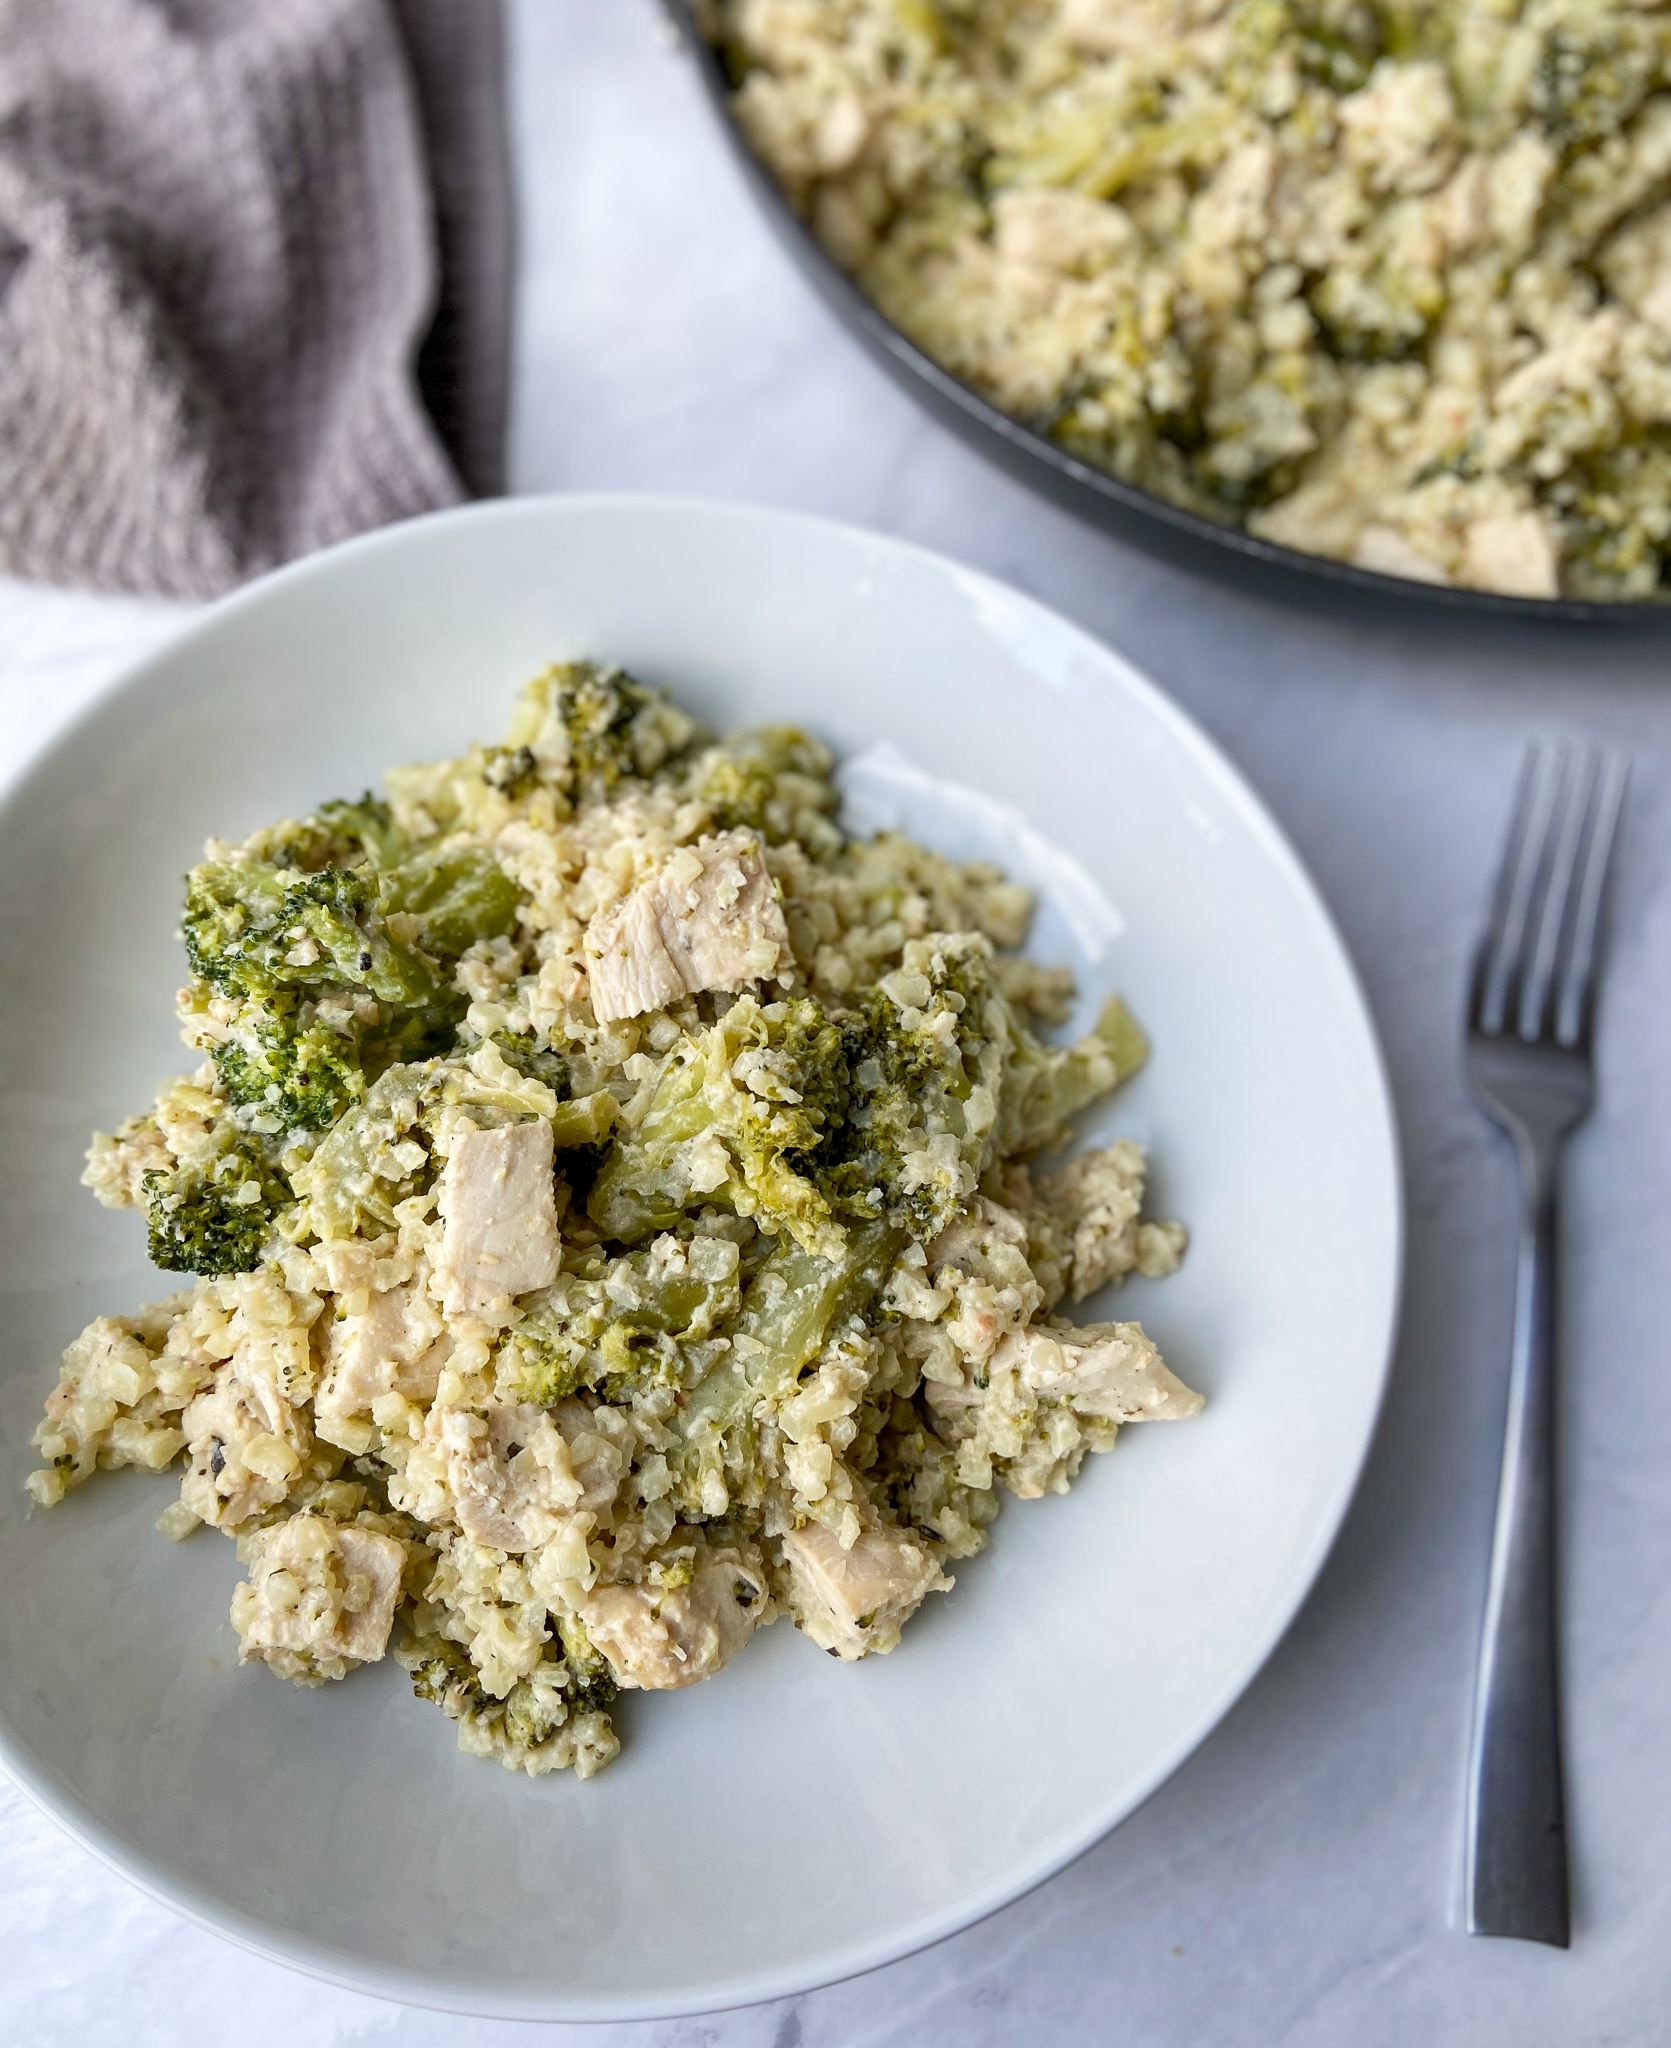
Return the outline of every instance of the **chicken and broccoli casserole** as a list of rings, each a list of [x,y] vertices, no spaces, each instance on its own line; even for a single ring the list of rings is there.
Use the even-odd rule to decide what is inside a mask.
[[[103,1203],[144,1213],[154,1263],[193,1284],[137,1313],[98,1319],[70,1346],[40,1429],[32,1493],[48,1506],[100,1467],[186,1468],[159,1526],[179,1538],[206,1522],[234,1537],[247,1571],[231,1606],[243,1658],[311,1686],[393,1653],[471,1751],[533,1774],[571,1765],[587,1776],[617,1752],[610,1710],[619,1688],[677,1689],[713,1674],[780,1612],[841,1660],[892,1649],[917,1606],[985,1543],[1000,1495],[1060,1492],[1124,1422],[1189,1416],[1200,1406],[1135,1322],[1071,1325],[1055,1313],[1134,1271],[1160,1277],[1179,1262],[1184,1230],[1143,1215],[1145,1158],[1129,1141],[1038,1164],[1146,1055],[1140,1029],[1116,1000],[1078,1042],[1054,1046],[1034,1032],[1067,1012],[1070,978],[1023,956],[1029,895],[984,864],[958,866],[901,836],[844,834],[827,751],[792,728],[763,728],[715,745],[675,705],[611,668],[554,667],[525,691],[506,743],[387,775],[387,790],[209,848],[185,885],[183,1035],[203,1063],[90,1151],[85,1179]]]
[[[705,11],[735,83],[737,119],[827,249],[897,326],[968,384],[1084,459],[1174,503],[1293,547],[1409,578],[1537,597],[1661,598],[1671,558],[1671,8],[1654,0],[713,0]]]

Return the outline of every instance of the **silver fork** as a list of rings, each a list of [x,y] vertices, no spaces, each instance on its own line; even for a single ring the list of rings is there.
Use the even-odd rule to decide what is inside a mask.
[[[1555,1474],[1554,1442],[1556,1179],[1560,1148],[1591,1108],[1598,937],[1605,883],[1629,768],[1624,756],[1536,744],[1529,752],[1498,878],[1491,924],[1475,965],[1467,1027],[1466,1073],[1476,1102],[1512,1140],[1517,1154],[1522,1206],[1508,1412],[1476,1686],[1468,1782],[1465,1883],[1467,1924],[1473,1934],[1514,1936],[1566,1947],[1569,1939],[1568,1875],[1559,1733],[1554,1558]]]

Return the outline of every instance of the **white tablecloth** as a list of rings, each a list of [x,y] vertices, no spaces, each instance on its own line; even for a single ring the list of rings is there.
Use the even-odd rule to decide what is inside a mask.
[[[723,494],[827,512],[949,550],[1033,591],[1131,655],[1227,744],[1286,823],[1342,921],[1383,1031],[1407,1145],[1411,1237],[1403,1332],[1386,1414],[1362,1489],[1315,1594],[1267,1670],[1213,1738],[1141,1812],[1069,1870],[986,1925],[876,1975],[769,2008],[663,2025],[535,2029],[396,2008],[288,1973],[183,1923],[106,1871],[0,1783],[0,2039],[41,2048],[322,2048],[322,2044],[681,2044],[681,2048],[988,2048],[1023,2041],[1231,2048],[1664,2042],[1671,2034],[1671,1270],[1664,1244],[1671,1192],[1671,902],[1660,883],[1670,839],[1671,637],[1474,623],[1422,610],[1368,628],[1222,591],[1095,536],[989,470],[897,395],[812,299],[753,213],[650,0],[519,0],[512,51],[524,260],[511,466],[517,490],[612,486]],[[1570,1953],[1465,1939],[1453,1926],[1461,1763],[1503,1404],[1512,1233],[1508,1158],[1464,1098],[1456,1062],[1460,984],[1523,741],[1531,732],[1594,734],[1631,747],[1637,761],[1617,896],[1599,1114],[1572,1153],[1565,1210],[1566,1662],[1577,1937]],[[8,776],[181,612],[0,584],[0,771]]]

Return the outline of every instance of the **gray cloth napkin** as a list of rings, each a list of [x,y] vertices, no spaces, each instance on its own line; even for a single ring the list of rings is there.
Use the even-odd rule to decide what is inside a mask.
[[[78,585],[204,598],[299,554],[393,519],[501,488],[511,247],[499,0],[0,0],[0,571]]]

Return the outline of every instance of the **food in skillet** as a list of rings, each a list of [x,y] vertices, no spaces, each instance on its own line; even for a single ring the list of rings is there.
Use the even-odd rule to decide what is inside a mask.
[[[705,12],[736,85],[735,115],[826,248],[899,328],[956,375],[1075,454],[1162,498],[1273,541],[1407,578],[1525,596],[1613,600],[1663,597],[1671,551],[1671,7],[1648,0],[719,0]]]

